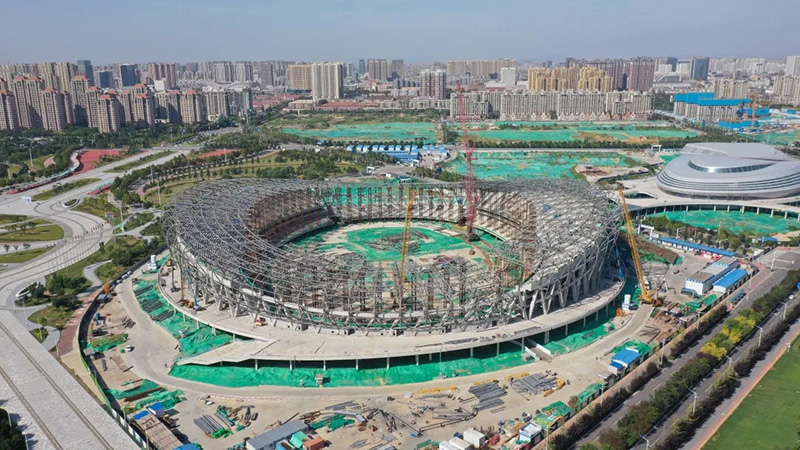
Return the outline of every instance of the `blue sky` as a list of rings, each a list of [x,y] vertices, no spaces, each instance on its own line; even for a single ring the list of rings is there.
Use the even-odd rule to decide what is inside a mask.
[[[680,56],[763,56],[780,59],[789,54],[800,54],[800,0],[459,0],[143,0],[3,0],[0,11],[6,19],[0,29],[0,62],[30,62],[90,59],[95,63],[119,62],[286,59],[355,61],[359,58],[401,58],[411,62],[421,62],[502,57],[561,60],[567,56],[583,57]]]

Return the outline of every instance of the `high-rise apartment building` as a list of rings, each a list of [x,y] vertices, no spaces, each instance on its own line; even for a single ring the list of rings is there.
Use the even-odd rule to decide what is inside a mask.
[[[42,128],[53,131],[62,131],[68,126],[64,95],[53,87],[44,89],[41,93],[41,106]]]
[[[389,67],[386,59],[371,59],[368,63],[369,78],[373,80],[384,81],[388,80],[389,74]]]
[[[138,83],[137,70],[136,66],[132,64],[119,64],[120,78],[120,87],[131,87],[137,83]]]
[[[359,59],[358,62],[358,72],[361,76],[367,72],[367,64],[365,59]]]
[[[589,66],[580,68],[577,86],[577,90],[581,90],[598,91],[604,93],[609,92],[613,90],[613,78],[607,74],[604,70],[591,66]]]
[[[44,88],[44,82],[41,78],[34,76],[29,78],[20,76],[14,78],[10,86],[14,97],[16,101],[16,108],[18,116],[18,123],[21,128],[42,128],[40,97],[41,92]]]
[[[230,115],[237,115],[252,110],[253,102],[252,92],[248,87],[243,89],[233,89],[227,91],[229,104],[230,104]]]
[[[180,102],[180,109],[181,123],[188,124],[206,121],[206,117],[203,98],[199,92],[193,90],[190,90],[183,92]]]
[[[77,60],[77,67],[75,72],[75,76],[80,75],[84,76],[88,79],[93,83],[95,82],[93,68],[92,64],[90,60]]]
[[[134,104],[133,106],[134,93],[132,89],[124,89],[117,97],[120,107],[121,114],[120,121],[123,123],[134,123],[133,112]]]
[[[234,68],[233,64],[229,61],[224,61],[220,62],[215,62],[213,66],[213,80],[217,83],[230,83],[234,81]]]
[[[97,113],[97,127],[101,133],[107,133],[118,132],[121,128],[121,107],[116,97],[112,94],[98,95],[97,102],[98,106]]]
[[[102,89],[110,89],[114,87],[113,76],[113,72],[109,70],[104,70],[102,71],[98,71],[96,75],[97,79],[96,86]]]
[[[690,75],[692,80],[697,80],[704,81],[708,79],[710,57],[692,57],[690,64]]]
[[[248,82],[253,81],[253,67],[252,62],[248,61],[237,61],[234,65],[234,82]]]
[[[181,107],[182,99],[182,94],[179,90],[168,91],[166,95],[165,114],[165,119],[170,123],[179,124],[177,123],[182,123],[182,119],[181,115],[182,111]]]
[[[17,115],[17,105],[13,94],[8,89],[0,89],[0,130],[11,130],[19,128],[19,125]]]
[[[671,72],[675,72],[677,71],[677,67],[678,59],[675,57],[669,57],[665,58],[665,64],[669,66]]]
[[[160,80],[164,80],[165,89],[170,89],[177,86],[177,77],[175,64],[171,63],[148,63],[148,75],[153,81]]]
[[[552,69],[542,68],[531,68],[528,72],[528,90],[533,91],[561,91],[574,90],[578,89],[578,82],[580,75],[580,69],[577,67],[557,67]]]
[[[724,99],[743,99],[748,97],[749,87],[749,83],[743,80],[721,79],[717,78],[712,81],[712,89],[715,98]]]
[[[517,77],[517,67],[502,67],[500,74],[500,82],[507,88],[511,88],[516,85]]]
[[[86,97],[86,106],[88,126],[94,128],[100,128],[99,109],[99,97],[102,95],[102,91],[96,87],[91,87],[87,90]]]
[[[133,118],[133,125],[139,128],[144,128],[152,126],[155,124],[155,106],[153,97],[148,93],[135,93],[132,100]]]
[[[785,75],[788,76],[800,77],[800,56],[787,56],[786,61],[784,72]]]
[[[312,96],[314,100],[325,99],[337,99],[342,97],[343,89],[343,64],[336,62],[316,62],[312,64]]]
[[[83,125],[88,125],[87,94],[88,91],[91,86],[91,82],[86,75],[76,75],[71,81],[69,90],[72,99],[74,111],[74,120],[76,124]]]
[[[209,121],[216,121],[221,117],[230,116],[230,105],[227,91],[223,90],[215,90],[202,93],[206,104],[205,105],[206,112]]]
[[[773,93],[773,98],[778,99],[778,101],[791,101],[800,99],[800,77],[796,76],[779,76],[774,78]]]
[[[641,92],[650,90],[653,86],[655,70],[655,61],[650,58],[635,58],[627,61],[625,70],[626,78],[625,88],[628,90]]]
[[[449,75],[458,76],[468,76],[481,79],[497,78],[501,72],[502,68],[507,67],[512,67],[516,68],[518,65],[516,60],[501,59],[499,60],[474,60],[468,61],[460,60],[448,61],[446,70]]]
[[[273,65],[270,63],[260,62],[262,63],[258,63],[255,70],[258,77],[258,81],[261,86],[274,86],[274,76]]]
[[[392,60],[389,68],[390,74],[390,79],[397,79],[402,78],[405,74],[405,64],[403,59],[399,59]]]
[[[288,89],[292,91],[311,91],[312,87],[312,64],[293,64],[288,66],[287,72],[288,84]]]
[[[445,70],[425,70],[420,73],[420,96],[425,97],[430,97],[440,99],[446,98],[446,81],[447,75]]]

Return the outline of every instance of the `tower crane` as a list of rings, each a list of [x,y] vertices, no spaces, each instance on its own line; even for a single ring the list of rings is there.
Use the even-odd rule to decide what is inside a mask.
[[[406,265],[408,253],[411,230],[411,226],[413,214],[413,210],[416,194],[416,190],[412,188],[408,191],[404,225],[402,236],[402,241],[400,259],[399,278],[396,282],[400,285],[405,284],[406,272]]]
[[[751,108],[752,106],[751,113],[751,131],[755,131],[756,129],[756,110],[757,106],[758,96],[757,94],[753,94],[751,97],[752,102],[751,103]]]
[[[470,144],[467,132],[467,118],[466,103],[460,81],[457,84],[458,111],[461,124],[462,139],[464,148],[465,162],[465,183],[466,237],[466,241],[474,241],[478,240],[478,236],[474,231],[474,222],[477,215],[477,194],[475,191],[475,179],[472,164],[474,157],[475,146]]]
[[[653,298],[647,288],[638,248],[634,231],[632,219],[624,195],[622,186],[618,186],[618,193],[620,198],[632,256],[637,277],[641,292],[641,301],[652,304],[656,307],[660,305],[657,298]]]

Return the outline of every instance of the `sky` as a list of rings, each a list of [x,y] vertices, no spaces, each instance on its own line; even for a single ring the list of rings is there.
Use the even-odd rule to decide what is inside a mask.
[[[322,60],[354,62],[361,58],[403,59],[419,63],[457,59],[489,59],[505,57],[521,60],[562,60],[568,56],[587,58],[650,56],[767,57],[777,59],[800,52],[800,0],[398,0],[53,0],[3,0],[0,10],[6,19],[0,29],[0,63],[91,60],[96,64],[116,62],[191,62],[209,60]]]

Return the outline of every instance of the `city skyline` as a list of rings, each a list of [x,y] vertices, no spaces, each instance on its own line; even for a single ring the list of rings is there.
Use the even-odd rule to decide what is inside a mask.
[[[52,0],[32,4],[15,0],[2,7],[8,17],[16,17],[0,30],[0,39],[15,44],[0,51],[0,63],[90,59],[97,65],[117,62],[251,60],[355,61],[360,58],[388,58],[419,62],[507,57],[524,61],[553,59],[658,56],[764,57],[777,59],[796,53],[791,34],[796,18],[800,16],[800,4],[789,0],[769,0],[761,7],[774,13],[754,16],[750,2],[711,0],[699,4],[685,0],[659,5],[623,0],[611,7],[583,0],[562,4],[535,5],[513,0],[489,7],[484,3],[469,1],[454,2],[388,1],[378,5],[358,0],[349,2],[312,0],[268,5],[248,0],[234,0],[221,7],[207,0],[191,1],[145,2],[141,4],[108,4],[93,0],[85,1],[82,8]],[[159,29],[159,34],[140,33],[135,40],[121,32],[119,20],[105,20],[116,15],[126,18],[125,24],[147,23],[147,29]],[[769,30],[770,40],[759,39],[746,30]],[[52,35],[62,36],[57,40],[45,38]],[[41,15],[43,8],[52,14]]]

